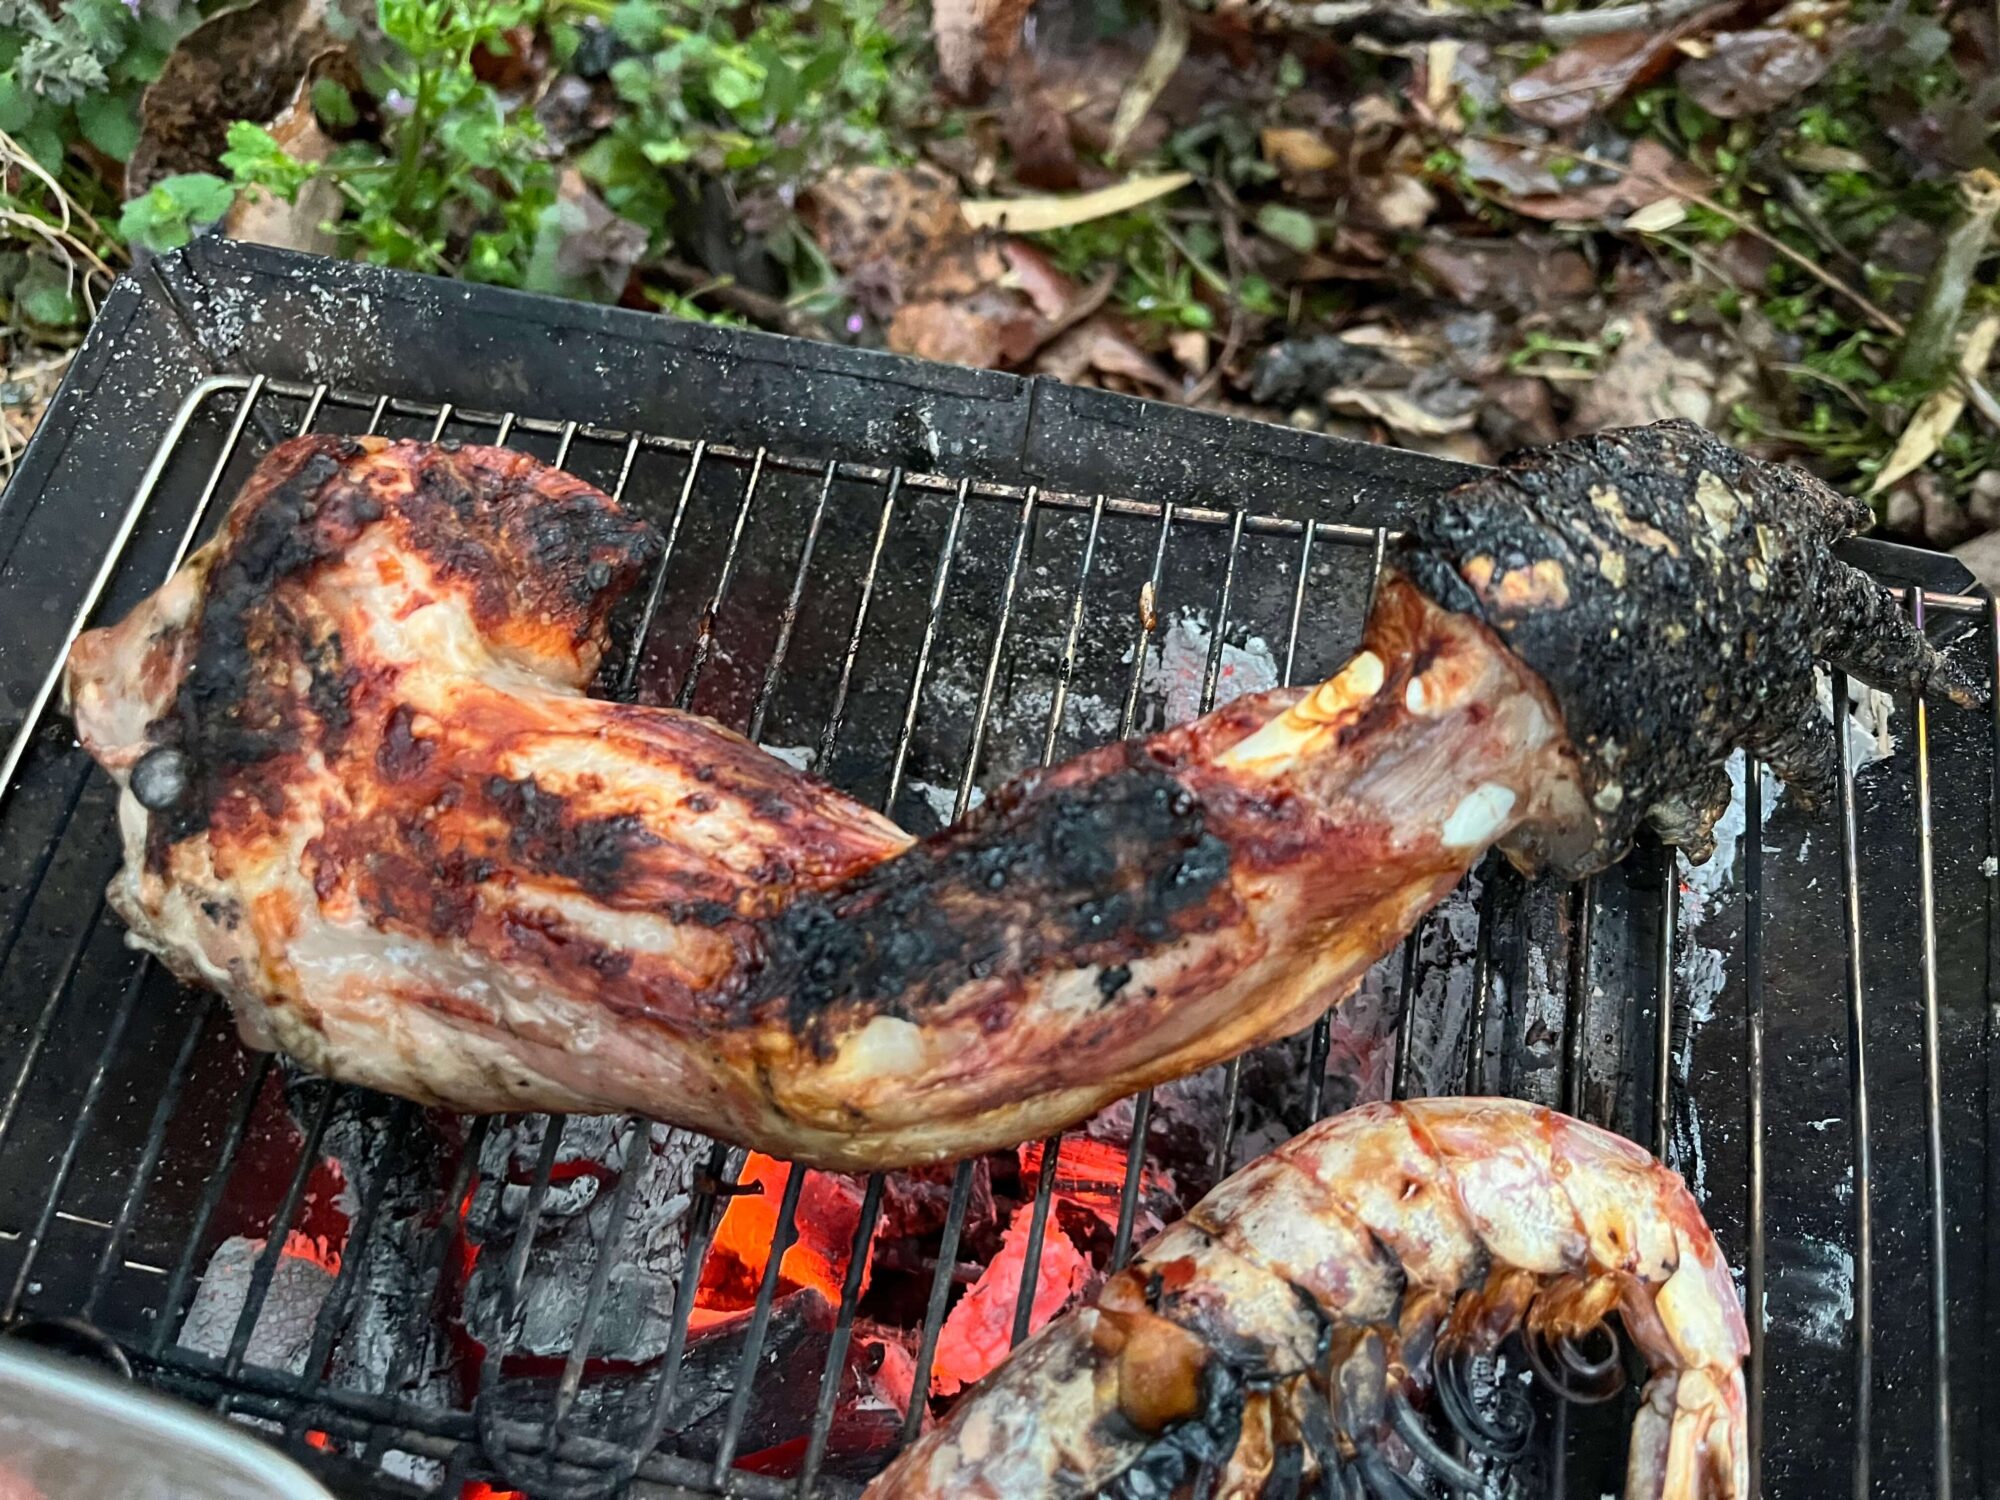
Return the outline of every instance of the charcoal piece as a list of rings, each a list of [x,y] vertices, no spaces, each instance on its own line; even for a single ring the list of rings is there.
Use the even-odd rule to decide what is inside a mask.
[[[296,1246],[280,1253],[253,1323],[245,1354],[247,1365],[303,1374],[316,1320],[334,1281],[334,1272],[318,1259],[314,1248],[295,1235]],[[266,1247],[266,1240],[235,1236],[223,1241],[212,1254],[176,1339],[179,1347],[216,1358],[227,1357],[258,1263]]]
[[[468,1236],[479,1251],[463,1294],[463,1328],[481,1346],[544,1359],[564,1360],[575,1345],[599,1252],[615,1225],[615,1190],[632,1142],[632,1125],[622,1117],[584,1117],[568,1120],[530,1249],[516,1328],[505,1328],[508,1267],[546,1127],[543,1117],[533,1116],[490,1134],[482,1163],[482,1182],[467,1220]],[[699,1137],[655,1123],[647,1128],[640,1180],[631,1198],[593,1341],[594,1351],[607,1360],[638,1364],[659,1358],[670,1338],[695,1170],[709,1148]]]

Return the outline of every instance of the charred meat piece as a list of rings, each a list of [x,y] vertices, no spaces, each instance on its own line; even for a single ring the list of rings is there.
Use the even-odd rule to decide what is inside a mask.
[[[1050,1133],[1129,1093],[1302,1028],[1332,1004],[1496,841],[1522,864],[1586,870],[1615,858],[1647,815],[1694,841],[1718,808],[1716,763],[1747,743],[1795,775],[1822,766],[1831,731],[1807,719],[1814,656],[1826,651],[1878,682],[1961,689],[1876,589],[1827,554],[1851,511],[1801,476],[1748,461],[1688,428],[1665,428],[1568,447],[1447,496],[1420,523],[1379,592],[1362,650],[1325,684],[1243,698],[1192,724],[1015,779],[964,822],[922,842],[702,717],[588,699],[611,607],[658,552],[654,533],[587,485],[506,450],[339,437],[295,438],[262,462],[211,543],[125,621],[76,642],[66,684],[82,742],[119,783],[126,861],[110,891],[136,942],[230,997],[246,1038],[334,1076],[464,1110],[636,1111],[820,1166],[857,1169],[942,1159]]]
[[[1626,1500],[1747,1500],[1749,1443],[1742,1365],[1750,1344],[1728,1265],[1683,1181],[1628,1140],[1548,1110],[1509,1099],[1440,1099],[1364,1106],[1321,1123],[1226,1180],[1106,1284],[1094,1303],[1053,1323],[983,1381],[869,1487],[866,1500],[1052,1500],[1095,1495],[1115,1500],[1182,1494],[1414,1496],[1431,1492],[1408,1477],[1418,1465],[1454,1495],[1492,1493],[1468,1457],[1515,1458],[1528,1447],[1533,1413],[1516,1380],[1479,1389],[1476,1367],[1517,1336],[1527,1364],[1567,1399],[1597,1401],[1617,1392],[1626,1375],[1613,1313],[1649,1370],[1628,1455]]]

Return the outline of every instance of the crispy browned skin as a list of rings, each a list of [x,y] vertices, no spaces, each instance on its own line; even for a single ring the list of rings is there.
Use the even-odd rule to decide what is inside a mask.
[[[891,824],[698,716],[587,699],[609,607],[655,554],[652,533],[582,483],[506,451],[315,436],[285,444],[261,465],[214,543],[132,618],[77,643],[68,684],[84,743],[122,782],[129,859],[112,895],[138,941],[232,998],[246,1035],[335,1075],[463,1109],[637,1110],[815,1163],[875,1167],[1005,1144],[1067,1124],[1121,1095],[1300,1028],[1339,997],[1501,830],[1549,823],[1567,785],[1560,730],[1537,686],[1486,633],[1397,582],[1385,589],[1362,664],[1313,692],[1266,693],[1154,738],[1110,746],[1006,785],[966,823],[915,845]],[[1413,712],[1407,685],[1421,674],[1429,697]]]
[[[653,533],[591,487],[509,451],[317,436],[285,443],[259,466],[215,540],[125,622],[77,641],[67,682],[83,744],[120,782],[127,860],[110,893],[138,943],[231,998],[246,1036],[336,1076],[462,1109],[636,1110],[814,1164],[870,1168],[958,1155],[1050,1132],[1125,1094],[1302,1028],[1338,999],[1494,843],[1524,865],[1586,871],[1617,857],[1645,820],[1698,845],[1717,811],[1721,760],[1747,746],[1812,788],[1830,765],[1831,737],[1811,710],[1813,665],[1823,654],[1882,684],[1967,695],[1961,681],[1875,586],[1831,556],[1854,508],[1804,475],[1749,460],[1682,423],[1566,444],[1443,496],[1418,518],[1377,595],[1362,649],[1326,684],[1242,699],[1193,724],[1015,779],[964,823],[923,842],[701,717],[587,699],[611,605],[656,555]]]

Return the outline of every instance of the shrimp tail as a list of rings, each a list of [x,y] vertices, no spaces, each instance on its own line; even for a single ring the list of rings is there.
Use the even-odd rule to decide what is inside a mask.
[[[1226,1180],[1106,1283],[1095,1303],[1054,1322],[978,1386],[871,1486],[867,1500],[1145,1500],[1190,1492],[1233,1499],[1311,1493],[1351,1500],[1420,1500],[1437,1492],[1485,1494],[1491,1471],[1524,1455],[1533,1440],[1534,1406],[1519,1379],[1520,1357],[1558,1397],[1585,1403],[1614,1399],[1625,1389],[1627,1346],[1646,1362],[1627,1461],[1626,1500],[1749,1500],[1743,1371],[1748,1339],[1729,1268],[1682,1180],[1629,1141],[1544,1109],[1510,1100],[1447,1099],[1365,1106],[1324,1122]]]

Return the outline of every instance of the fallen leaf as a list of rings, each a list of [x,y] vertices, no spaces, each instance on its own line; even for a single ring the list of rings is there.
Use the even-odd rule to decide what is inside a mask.
[[[1659,339],[1649,318],[1642,315],[1633,317],[1626,336],[1593,379],[1583,386],[1569,424],[1573,432],[1590,432],[1613,427],[1633,426],[1679,417],[1703,425],[1712,413],[1715,376],[1706,364],[1680,356]]]
[[[1168,339],[1169,351],[1187,374],[1197,376],[1205,372],[1209,365],[1210,340],[1202,331],[1189,329],[1171,334]]]
[[[1476,420],[1471,410],[1452,416],[1442,416],[1428,411],[1403,392],[1360,389],[1336,389],[1326,392],[1326,402],[1337,410],[1355,412],[1375,418],[1397,431],[1420,436],[1437,436],[1470,430]]]
[[[1967,401],[1957,383],[1946,383],[1924,400],[1905,426],[1892,453],[1871,484],[1869,493],[1873,496],[1918,469],[1931,458],[1956,425]],[[1966,334],[1959,361],[1960,372],[1973,380],[1983,375],[2000,335],[2000,313],[1988,313]]]
[[[1505,194],[1515,197],[1559,193],[1563,186],[1549,165],[1553,152],[1470,136],[1459,145],[1462,170],[1474,181],[1497,188]]]
[[[326,24],[327,0],[250,0],[245,4],[216,13],[183,37],[141,98],[139,138],[124,168],[125,197],[140,197],[164,178],[190,172],[214,172],[227,143],[228,126],[237,119],[272,120],[287,108],[310,62],[339,46]]]
[[[1790,100],[1820,79],[1831,65],[1832,51],[1828,41],[1809,39],[1790,29],[1776,27],[1715,34],[1707,57],[1690,59],[1678,70],[1678,87],[1687,97],[1718,118],[1733,119],[1764,113]]]
[[[957,188],[945,174],[924,164],[904,170],[863,166],[830,173],[808,188],[802,206],[804,221],[830,262],[844,273],[874,262],[908,262],[929,253],[931,247],[958,234],[961,224]]]
[[[1182,171],[1131,178],[1121,183],[1090,193],[965,201],[958,206],[965,222],[975,228],[997,228],[1019,233],[1034,233],[1061,229],[1130,210],[1181,189],[1193,181],[1192,173]]]
[[[1553,443],[1562,435],[1554,414],[1551,392],[1546,382],[1526,375],[1503,375],[1483,383],[1482,400],[1477,416],[1480,432],[1503,453]]]
[[[1319,132],[1297,127],[1272,127],[1262,131],[1260,139],[1261,156],[1283,174],[1301,177],[1334,170],[1340,165],[1341,156]]]
[[[1050,192],[1075,191],[1081,180],[1080,165],[1068,118],[1043,89],[1030,89],[1011,95],[1000,117],[1000,129],[1011,159],[1013,178],[1019,185]]]
[[[896,309],[885,338],[890,351],[941,362],[996,369],[1007,363],[1008,349],[1025,347],[1034,340],[1037,324],[1033,314],[998,290],[969,299],[914,300]]]
[[[1566,305],[1590,296],[1596,282],[1587,262],[1573,249],[1535,243],[1516,236],[1494,241],[1432,240],[1415,251],[1414,262],[1437,284],[1440,291],[1463,306],[1500,308],[1524,315]]]
[[[1552,195],[1532,195],[1509,200],[1508,206],[1521,215],[1547,221],[1600,222],[1611,216],[1631,212],[1666,195],[1690,197],[1707,189],[1707,179],[1697,168],[1675,156],[1670,148],[1650,136],[1634,143],[1627,169],[1589,187]]]
[[[1337,387],[1325,393],[1325,401],[1331,409],[1370,416],[1399,432],[1413,437],[1436,438],[1470,431],[1476,423],[1479,391],[1474,387],[1434,369],[1420,372],[1407,388],[1399,390],[1359,386]]]
[[[1311,215],[1285,204],[1272,202],[1262,205],[1257,212],[1255,221],[1258,229],[1269,238],[1301,255],[1310,254],[1318,244],[1318,227]]]
[[[1696,33],[1726,7],[1713,7],[1668,28],[1612,33],[1584,38],[1568,46],[1510,83],[1503,92],[1506,106],[1518,118],[1547,127],[1562,128],[1582,123],[1664,71],[1675,59],[1678,40]]]
[[[243,190],[220,223],[221,232],[232,239],[322,255],[333,254],[339,239],[329,226],[339,217],[343,201],[337,182],[321,175],[304,184],[289,202],[257,186]],[[321,128],[311,100],[312,83],[343,66],[351,70],[344,53],[330,52],[312,60],[300,79],[290,104],[266,127],[276,144],[297,161],[314,164],[325,163],[337,143]]]
[[[538,53],[538,33],[534,26],[522,24],[506,28],[495,41],[483,43],[474,49],[469,60],[474,75],[482,82],[502,91],[518,91],[529,87],[541,77],[547,62],[546,53]]]
[[[1418,176],[1398,174],[1361,181],[1355,184],[1354,202],[1357,213],[1376,225],[1391,231],[1406,232],[1421,228],[1438,206],[1435,194]]]
[[[1802,142],[1787,150],[1787,160],[1798,170],[1817,173],[1850,172],[1869,174],[1874,170],[1872,160],[1860,151],[1814,142]]]
[[[1034,0],[933,0],[932,27],[938,53],[939,71],[948,87],[959,96],[969,96],[998,80],[1001,71],[1019,48],[1022,28]]]
[[[1081,293],[1075,281],[1060,271],[1044,253],[1026,241],[1009,240],[1000,247],[1011,282],[1025,292],[1039,315],[1052,323],[1072,313]]]
[[[1154,43],[1140,69],[1135,73],[1120,99],[1114,118],[1105,159],[1116,166],[1134,135],[1182,63],[1188,51],[1190,32],[1189,17],[1178,0],[1160,0],[1160,20]]]
[[[1667,196],[1648,204],[1627,215],[1622,226],[1626,230],[1642,233],[1661,233],[1682,223],[1687,219],[1687,206],[1681,199]]]
[[[1179,385],[1107,318],[1101,315],[1083,323],[1050,342],[1037,357],[1035,369],[1068,383],[1081,383],[1086,376],[1110,377],[1140,391],[1161,395],[1178,393]]]

